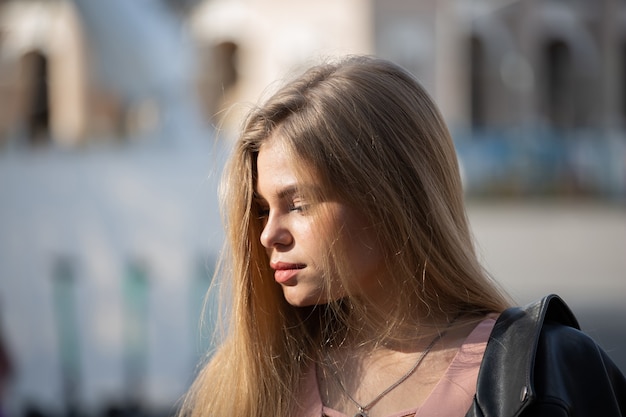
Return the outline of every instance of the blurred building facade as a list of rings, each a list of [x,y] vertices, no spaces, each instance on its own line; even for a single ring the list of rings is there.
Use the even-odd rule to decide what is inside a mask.
[[[624,131],[626,124],[626,7],[622,1],[505,0],[501,1],[450,0],[426,1],[393,0],[290,2],[271,0],[205,0],[185,9],[184,15],[195,49],[197,91],[207,121],[234,129],[244,109],[232,107],[238,103],[254,103],[275,81],[324,57],[352,53],[374,54],[391,59],[414,73],[437,100],[452,129],[478,136],[486,131],[524,129],[563,132],[594,130],[597,135]],[[0,121],[0,143],[25,137],[34,142],[47,135],[61,143],[75,144],[101,136],[125,136],[150,121],[150,105],[131,101],[98,79],[98,58],[72,2],[61,0],[4,1],[1,15],[0,97],[3,106]]]
[[[594,194],[622,198],[626,192],[625,146],[626,106],[626,5],[620,0],[587,1],[531,0],[484,1],[464,0],[413,1],[399,0],[307,4],[299,2],[278,5],[273,0],[206,0],[191,15],[191,27],[203,55],[211,64],[202,70],[206,116],[222,115],[217,120],[229,119],[233,103],[256,102],[267,86],[290,71],[304,67],[318,59],[345,52],[374,54],[397,62],[416,75],[436,100],[451,128],[465,164],[468,190],[475,193],[524,194]],[[332,24],[344,16],[350,16],[339,24]],[[242,112],[234,112],[236,121]]]
[[[61,146],[78,146],[86,141],[86,137],[119,136],[118,128],[121,122],[121,103],[115,91],[105,90],[94,75],[92,57],[89,53],[80,16],[71,2],[57,0],[44,1],[3,1],[0,12],[0,147],[15,145],[42,145],[53,140]]]
[[[185,38],[181,20],[171,9],[177,2],[110,0],[18,0],[0,2],[0,241],[0,339],[6,348],[7,365],[0,364],[0,414],[10,416],[169,414],[188,385],[196,365],[207,349],[210,329],[200,334],[202,305],[222,238],[216,200],[216,183],[223,155],[195,108],[195,100],[190,93],[193,74],[192,47]]]
[[[586,128],[623,129],[626,124],[625,93],[626,5],[620,0],[584,1],[537,0],[497,1],[434,0],[417,2],[406,0],[324,2],[312,4],[292,2],[287,5],[270,0],[206,0],[191,15],[192,28],[203,52],[211,56],[208,60],[217,70],[202,71],[217,87],[203,89],[214,100],[223,90],[226,102],[256,100],[265,87],[287,72],[309,64],[316,58],[343,53],[373,53],[399,63],[416,75],[436,99],[452,127],[480,129],[486,127],[505,128],[530,125],[564,130]],[[349,15],[338,26],[331,23]],[[215,105],[209,109],[209,115],[216,110]]]
[[[74,148],[90,143],[116,141],[155,133],[165,116],[160,97],[153,91],[146,92],[140,74],[135,86],[130,86],[134,81],[129,74],[147,70],[127,55],[110,51],[121,45],[104,45],[116,42],[128,42],[132,47],[136,41],[124,26],[124,22],[117,22],[114,16],[103,15],[109,32],[114,33],[121,28],[118,39],[112,41],[102,34],[102,28],[92,24],[98,19],[84,14],[97,12],[98,4],[85,0],[5,0],[0,3],[0,149],[15,147],[26,147],[50,144],[54,146]],[[102,7],[103,11],[115,13],[116,5],[111,4],[110,8]]]
[[[440,106],[457,144],[469,194],[558,194],[593,195],[624,200],[626,193],[626,3],[619,0],[346,0],[342,1],[204,0],[131,2],[124,0],[4,0],[0,2],[0,195],[0,284],[6,341],[14,359],[13,410],[23,410],[31,399],[58,411],[71,406],[94,411],[110,400],[142,399],[160,408],[173,403],[189,383],[199,348],[195,336],[203,289],[221,242],[213,178],[199,186],[207,172],[220,168],[213,141],[216,136],[233,136],[243,112],[276,87],[276,81],[321,59],[349,53],[374,54],[397,62],[416,75]],[[199,137],[182,114],[196,111],[182,96],[188,93],[207,129]],[[162,27],[167,7],[177,10],[177,23]]]

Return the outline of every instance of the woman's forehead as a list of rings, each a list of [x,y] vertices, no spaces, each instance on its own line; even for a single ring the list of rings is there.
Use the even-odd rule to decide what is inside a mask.
[[[302,156],[298,154],[287,138],[278,132],[275,132],[264,140],[260,146],[256,156],[257,161],[256,170],[267,168],[279,163],[292,172],[299,178],[308,182],[313,178],[320,178],[318,170],[314,168],[314,164]],[[262,153],[267,160],[265,166],[259,167],[259,157]]]

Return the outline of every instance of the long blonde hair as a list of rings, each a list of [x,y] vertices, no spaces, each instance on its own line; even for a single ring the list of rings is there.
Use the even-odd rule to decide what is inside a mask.
[[[501,311],[510,304],[480,265],[475,254],[464,206],[462,188],[454,146],[446,126],[435,104],[417,81],[403,69],[387,61],[369,57],[358,56],[315,66],[283,87],[248,117],[225,175],[223,198],[228,248],[227,267],[230,277],[231,308],[228,334],[212,358],[200,372],[183,404],[181,416],[288,416],[296,409],[299,381],[327,333],[350,325],[354,316],[375,322],[372,338],[382,337],[416,317],[448,317],[460,314],[475,315]],[[347,308],[344,300],[321,307],[294,308],[284,300],[280,287],[274,283],[265,251],[259,240],[263,224],[256,217],[254,195],[256,176],[256,160],[261,144],[277,132],[295,160],[304,161],[302,175],[316,175],[322,191],[357,209],[375,230],[385,261],[387,284],[397,293],[396,312],[390,317],[381,318],[367,308],[367,300],[349,299]],[[350,266],[341,263],[340,245],[337,252],[328,254],[347,271]]]

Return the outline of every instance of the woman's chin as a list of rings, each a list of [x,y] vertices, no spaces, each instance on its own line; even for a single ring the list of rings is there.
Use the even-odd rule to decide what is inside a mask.
[[[283,286],[283,293],[286,301],[291,305],[295,307],[305,307],[317,305],[326,303],[326,298],[321,296],[319,293],[313,293],[301,290],[295,287],[287,287]]]

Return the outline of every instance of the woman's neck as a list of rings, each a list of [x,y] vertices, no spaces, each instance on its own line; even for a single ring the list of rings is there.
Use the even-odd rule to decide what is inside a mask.
[[[323,327],[327,330],[321,340],[323,349],[341,348],[361,352],[387,351],[408,352],[413,352],[428,344],[434,337],[446,331],[454,323],[454,318],[449,319],[445,317],[438,318],[430,317],[411,317],[407,314],[399,317],[384,317],[370,312],[353,311],[351,315],[346,318]]]

